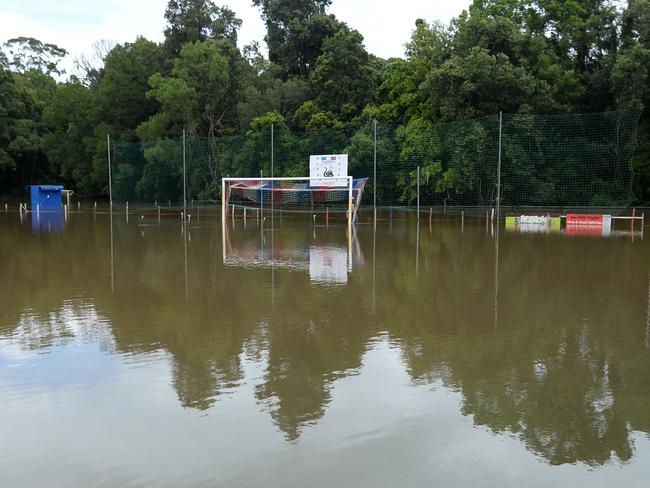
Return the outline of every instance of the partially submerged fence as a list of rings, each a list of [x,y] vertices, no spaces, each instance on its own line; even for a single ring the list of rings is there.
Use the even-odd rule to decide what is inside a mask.
[[[629,110],[606,113],[548,116],[516,114],[505,114],[443,124],[431,124],[417,119],[403,126],[370,121],[353,129],[298,133],[276,125],[241,136],[207,138],[189,134],[147,143],[109,140],[110,190],[114,204],[130,201],[172,204],[219,200],[221,177],[304,176],[309,174],[309,155],[348,153],[350,176],[370,178],[362,204],[373,206],[454,206],[623,207],[633,202],[631,158],[636,148],[636,131],[640,111]]]

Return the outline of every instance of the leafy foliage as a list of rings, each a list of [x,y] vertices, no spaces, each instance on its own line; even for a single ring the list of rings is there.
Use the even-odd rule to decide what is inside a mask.
[[[377,119],[378,186],[366,193],[384,199],[396,187],[402,202],[413,202],[413,182],[419,165],[424,198],[431,202],[473,201],[487,203],[494,199],[495,116],[502,110],[506,115],[508,135],[503,149],[504,164],[512,179],[504,182],[504,195],[521,203],[574,199],[585,203],[622,201],[627,189],[608,188],[607,171],[624,182],[630,175],[612,167],[595,168],[589,188],[575,193],[569,183],[581,164],[606,156],[617,162],[633,153],[634,137],[627,133],[616,148],[601,144],[593,134],[621,134],[621,127],[632,127],[635,112],[619,112],[619,126],[609,124],[607,115],[600,116],[604,125],[569,140],[533,114],[564,114],[644,108],[650,100],[650,0],[629,0],[624,9],[612,0],[478,0],[447,25],[417,19],[403,58],[382,60],[367,52],[361,34],[327,12],[332,0],[252,0],[266,25],[267,60],[256,43],[239,48],[237,42],[241,21],[233,11],[210,0],[169,0],[165,13],[164,41],[160,44],[141,38],[125,44],[98,44],[96,62],[78,60],[79,78],[61,79],[65,49],[24,36],[6,41],[0,54],[0,192],[19,192],[26,183],[61,181],[81,195],[103,196],[107,192],[106,136],[110,133],[116,155],[114,185],[124,197],[150,199],[176,198],[180,188],[172,181],[180,171],[177,147],[182,130],[194,142],[190,150],[191,192],[204,198],[218,197],[218,179],[224,175],[248,175],[270,171],[269,136],[273,124],[276,151],[275,174],[297,175],[306,172],[306,153],[348,151],[352,170],[367,176],[372,171],[374,130],[373,119]],[[643,112],[639,125],[638,150],[633,154],[634,192],[644,203],[650,200],[650,118]],[[553,153],[552,147],[572,144],[573,152]],[[563,160],[564,170],[549,163],[549,155]]]

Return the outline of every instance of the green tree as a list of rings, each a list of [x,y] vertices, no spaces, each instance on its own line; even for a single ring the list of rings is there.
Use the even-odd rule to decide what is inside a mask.
[[[325,40],[323,44],[323,52],[318,59],[314,70],[310,78],[313,91],[317,94],[315,101],[319,107],[326,111],[334,113],[340,120],[348,121],[359,115],[364,107],[373,100],[378,80],[378,73],[363,45],[363,38],[359,32],[343,27],[332,37]]]
[[[46,74],[33,70],[21,74],[10,72],[0,66],[0,190],[13,193],[22,193],[25,184],[51,182],[55,175],[44,151],[44,139],[49,129],[42,123],[43,110],[48,105],[55,88],[55,81]]]
[[[183,46],[178,59],[174,63],[171,78],[157,73],[149,78],[150,90],[147,94],[147,98],[158,101],[162,109],[138,127],[138,133],[142,139],[151,140],[170,135],[178,135],[184,127],[191,133],[202,133],[212,137],[223,126],[222,122],[228,108],[228,84],[230,76],[228,62],[221,54],[218,43],[212,40],[190,43]]]
[[[58,175],[63,178],[67,186],[73,187],[77,193],[87,196],[93,196],[101,194],[105,185],[104,181],[98,180],[98,176],[103,177],[105,173],[97,174],[93,164],[93,155],[96,149],[96,141],[93,128],[94,118],[93,95],[89,89],[74,78],[69,81],[58,85],[52,100],[46,108],[43,117],[43,121],[49,128],[50,132],[45,138],[44,143],[48,158]]]
[[[261,9],[263,19],[267,28],[267,33],[265,39],[268,46],[270,61],[280,66],[284,76],[298,75],[304,77],[308,76],[321,52],[321,48],[325,39],[334,35],[339,29],[341,25],[333,15],[326,15],[326,8],[331,4],[331,0],[290,0],[286,1],[262,0],[253,0],[253,4]]]
[[[96,91],[95,100],[97,108],[97,119],[109,125],[112,138],[130,141],[135,140],[135,128],[141,123],[156,113],[159,107],[155,100],[145,96],[149,90],[149,78],[155,73],[161,70],[164,62],[163,53],[157,44],[144,38],[140,37],[133,43],[127,43],[115,46],[106,57],[104,71],[101,81]]]
[[[59,75],[64,73],[58,66],[62,59],[67,55],[67,51],[54,44],[44,43],[37,39],[30,37],[18,37],[10,39],[3,44],[3,51],[5,51],[3,56],[4,62],[9,69],[19,73],[23,73],[34,70],[42,72],[49,75],[54,74]]]
[[[420,167],[421,198],[423,202],[433,202],[437,194],[444,190],[441,181],[443,167],[440,158],[440,143],[436,127],[421,119],[413,118],[407,125],[399,127],[396,132],[396,138],[400,145],[400,172],[397,177],[397,186],[401,190],[400,201],[411,205],[417,197],[417,167]]]
[[[432,70],[421,87],[426,107],[423,114],[431,121],[449,121],[459,119],[467,119],[490,114],[496,114],[500,111],[511,113],[518,112],[544,112],[552,103],[549,88],[546,83],[535,78],[523,68],[514,66],[505,54],[492,55],[484,48],[477,46],[470,50],[467,56],[453,56],[437,68]]]
[[[172,56],[177,56],[185,44],[212,39],[226,38],[236,44],[238,31],[241,26],[242,22],[229,7],[219,7],[210,0],[170,0],[165,11],[165,17],[167,24],[165,31],[165,47]]]

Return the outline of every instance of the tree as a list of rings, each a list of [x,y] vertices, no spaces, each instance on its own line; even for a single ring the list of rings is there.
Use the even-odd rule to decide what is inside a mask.
[[[104,73],[106,58],[116,45],[113,41],[103,39],[92,43],[92,52],[89,54],[81,54],[74,59],[75,73],[76,77],[85,85],[95,87],[99,84]]]
[[[227,100],[227,91],[230,74],[227,60],[221,55],[216,41],[209,41],[190,43],[183,46],[178,59],[174,63],[171,77],[166,77],[157,72],[149,78],[150,90],[147,94],[147,98],[158,101],[162,109],[138,127],[138,134],[143,139],[150,140],[171,135],[178,135],[184,127],[191,134],[200,133],[212,136],[222,127],[222,120],[226,114]]]
[[[319,107],[336,115],[342,120],[349,121],[360,114],[365,105],[373,100],[378,78],[378,72],[372,64],[369,56],[363,45],[363,38],[359,32],[342,27],[334,36],[325,40],[323,44],[323,52],[318,59],[314,70],[310,78],[313,91],[317,94],[315,101]]]
[[[144,38],[140,37],[133,43],[127,43],[115,46],[106,56],[104,71],[101,81],[96,91],[97,118],[110,126],[112,138],[131,141],[135,140],[135,128],[141,123],[157,112],[159,106],[154,99],[147,98],[146,93],[150,90],[149,77],[163,68],[163,53],[157,44]]]
[[[420,175],[422,191],[422,198],[424,202],[433,202],[436,194],[442,192],[441,178],[443,171],[442,163],[439,158],[441,150],[436,126],[417,118],[413,118],[408,124],[397,129],[396,138],[400,145],[400,172],[397,177],[397,185],[401,192],[400,201],[410,205],[417,197],[417,166],[420,166]]]
[[[439,67],[431,71],[427,79],[421,87],[426,107],[423,114],[431,121],[447,121],[472,118],[484,115],[496,114],[500,111],[511,113],[518,112],[544,112],[552,103],[549,87],[545,83],[534,78],[523,68],[513,66],[507,56],[503,54],[492,55],[484,48],[478,46],[471,49],[467,56],[453,56]]]
[[[389,121],[404,124],[414,117],[420,117],[424,109],[422,105],[424,101],[420,93],[420,85],[424,82],[431,70],[437,68],[447,59],[451,56],[451,35],[447,27],[439,23],[428,24],[421,19],[417,19],[410,41],[406,45],[406,59],[397,59],[390,62],[385,71],[381,84],[377,90],[377,96],[380,102],[379,113],[382,118]]]
[[[96,141],[93,128],[94,120],[93,93],[78,80],[74,78],[68,82],[59,84],[51,101],[45,110],[43,120],[51,132],[46,137],[44,143],[48,158],[58,174],[64,179],[66,186],[75,188],[76,193],[86,196],[93,196],[101,194],[106,183],[101,180],[103,173],[99,175],[94,171],[93,156],[96,150]]]
[[[58,64],[67,54],[66,50],[50,43],[44,43],[37,39],[30,37],[20,37],[10,39],[3,44],[3,48],[6,52],[4,55],[6,65],[11,70],[19,73],[23,73],[33,70],[40,71],[47,74],[62,75],[64,71],[58,68]]]
[[[226,38],[236,45],[237,39],[237,33],[242,24],[233,11],[226,7],[218,7],[210,0],[170,0],[165,11],[165,18],[167,22],[167,26],[164,32],[165,36],[165,47],[172,56],[177,56],[185,44],[210,39]]]
[[[290,120],[302,104],[311,98],[312,92],[308,82],[299,78],[294,78],[284,81],[280,79],[273,78],[259,88],[250,85],[244,92],[243,99],[238,106],[240,121],[240,128],[244,130],[248,129],[252,120],[260,114],[276,111],[286,120]]]
[[[333,15],[326,15],[326,8],[331,4],[331,0],[290,0],[281,2],[272,0],[253,0],[253,4],[261,9],[263,18],[267,28],[267,33],[265,39],[268,46],[270,61],[280,66],[285,77],[295,75],[304,77],[308,76],[321,52],[321,48],[325,39],[334,35],[339,29],[341,25]]]
[[[43,107],[49,103],[48,96],[54,85],[54,80],[39,72],[30,72],[29,76],[14,74],[0,67],[0,190],[13,193],[22,190],[26,184],[33,182],[49,182],[53,175],[50,165],[43,151],[43,139],[48,129],[41,123]]]

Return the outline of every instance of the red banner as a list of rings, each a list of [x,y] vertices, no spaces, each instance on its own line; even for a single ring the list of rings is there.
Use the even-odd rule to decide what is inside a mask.
[[[579,225],[582,226],[595,226],[602,227],[604,222],[604,215],[586,214],[566,214],[566,227]]]

